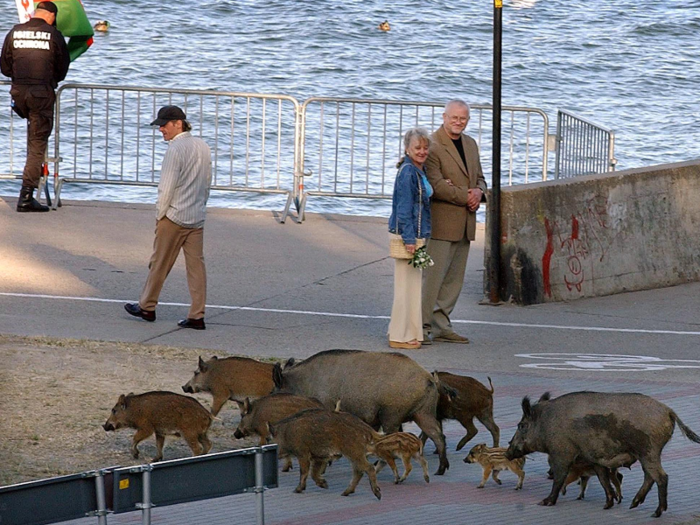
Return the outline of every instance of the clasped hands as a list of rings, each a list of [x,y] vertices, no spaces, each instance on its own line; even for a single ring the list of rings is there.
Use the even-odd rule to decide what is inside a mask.
[[[467,207],[470,212],[474,212],[477,211],[480,205],[483,194],[483,191],[479,188],[468,188],[468,194]],[[450,179],[445,179],[448,185],[455,186]]]

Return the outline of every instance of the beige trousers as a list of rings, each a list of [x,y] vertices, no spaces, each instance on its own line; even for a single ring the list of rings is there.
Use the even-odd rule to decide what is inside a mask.
[[[389,340],[397,342],[408,342],[413,340],[422,341],[423,335],[421,309],[421,293],[422,271],[411,266],[406,259],[395,259],[394,286],[394,296],[390,322],[388,329]]]
[[[155,310],[162,287],[176,260],[181,249],[184,251],[188,286],[191,299],[191,304],[188,315],[189,319],[202,319],[205,313],[206,291],[206,272],[203,253],[203,228],[186,228],[178,225],[166,218],[157,221],[156,227],[153,252],[149,265],[149,273],[139,301],[140,307],[147,312]]]

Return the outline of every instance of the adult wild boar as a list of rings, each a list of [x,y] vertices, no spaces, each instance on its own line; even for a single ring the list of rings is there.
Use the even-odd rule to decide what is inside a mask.
[[[219,359],[215,356],[205,362],[200,355],[198,367],[193,376],[182,388],[185,393],[209,392],[213,397],[211,412],[213,416],[217,415],[227,400],[243,401],[247,397],[251,399],[256,399],[271,393],[274,387],[272,379],[273,364],[269,363],[263,363],[246,357],[231,357]]]
[[[629,508],[634,508],[643,502],[653,484],[657,483],[659,504],[653,516],[658,518],[667,508],[667,493],[668,477],[661,465],[661,452],[672,436],[676,422],[684,435],[695,442],[700,443],[700,437],[684,424],[672,409],[648,396],[634,393],[618,393],[574,392],[551,400],[546,392],[537,404],[531,406],[529,398],[525,397],[522,402],[523,417],[506,453],[507,458],[517,458],[533,452],[547,452],[553,471],[554,480],[551,492],[540,504],[547,506],[554,505],[570,470],[577,460],[592,464],[606,494],[606,509],[612,507],[616,495],[609,478],[611,470],[640,461],[644,472],[644,480]]]
[[[153,461],[162,461],[165,436],[170,435],[183,437],[190,447],[194,455],[206,454],[213,446],[207,436],[213,417],[196,399],[171,392],[153,391],[137,395],[132,393],[120,396],[109,417],[103,426],[105,431],[111,431],[126,427],[136,429],[131,449],[132,455],[135,459],[139,457],[138,443],[156,433],[157,454]]]
[[[439,396],[439,381],[409,357],[399,353],[379,353],[354,350],[329,350],[318,353],[299,363],[289,362],[283,369],[279,364],[275,365],[273,377],[277,391],[317,398],[330,410],[334,409],[337,401],[342,400],[343,410],[355,415],[376,430],[381,427],[387,434],[399,431],[403,422],[413,421],[435,442],[440,458],[440,464],[436,475],[442,475],[449,467],[445,447],[445,440],[436,417],[436,409]]]

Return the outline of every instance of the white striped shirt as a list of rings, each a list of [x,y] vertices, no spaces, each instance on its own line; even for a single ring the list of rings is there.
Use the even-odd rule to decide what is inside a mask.
[[[190,132],[184,132],[179,134],[170,141],[162,163],[160,179],[158,187],[158,198],[156,206],[158,221],[165,217],[178,225],[188,228],[201,228],[204,224],[206,213],[206,204],[209,196],[212,174],[212,165],[210,148],[202,139],[192,136]]]

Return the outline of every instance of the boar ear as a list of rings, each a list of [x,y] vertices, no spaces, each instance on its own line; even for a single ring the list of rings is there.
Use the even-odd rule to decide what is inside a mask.
[[[280,363],[276,363],[273,368],[273,373],[272,371],[273,379],[276,388],[280,389],[282,388],[283,380],[282,367]]]
[[[531,407],[530,400],[528,396],[525,396],[522,401],[522,406],[523,414],[526,418],[531,416]]]
[[[550,392],[544,392],[540,398],[539,397],[538,403],[541,402],[550,400]]]
[[[295,362],[295,359],[293,358],[289,358],[285,364],[284,367],[284,369],[290,368],[290,367],[294,366]]]
[[[198,364],[199,370],[203,372],[206,371],[206,364],[204,360],[203,360],[201,356],[199,356]]]
[[[123,393],[119,398],[117,404],[122,405],[125,403],[126,396]]]

